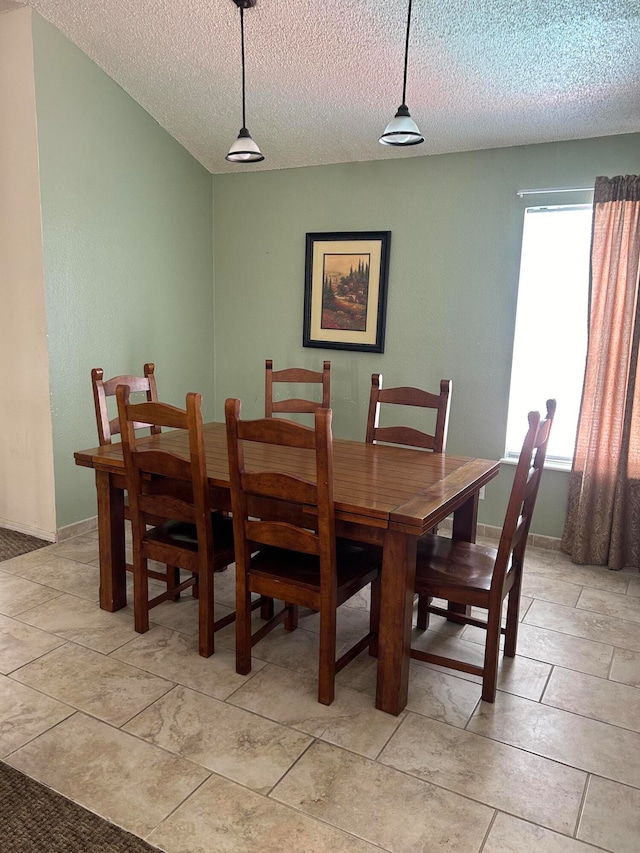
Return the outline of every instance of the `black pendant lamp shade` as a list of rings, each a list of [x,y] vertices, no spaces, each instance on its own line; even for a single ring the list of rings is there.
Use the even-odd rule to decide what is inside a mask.
[[[246,126],[245,103],[245,61],[244,38],[244,10],[256,6],[256,0],[233,0],[234,4],[240,8],[241,36],[242,78],[242,127],[236,140],[231,146],[226,158],[229,162],[242,163],[253,163],[263,161],[264,157],[258,146],[253,140]]]
[[[380,144],[395,146],[407,146],[416,145],[424,142],[424,138],[410,115],[406,102],[406,88],[410,26],[412,5],[412,0],[409,0],[406,34],[402,102],[396,114],[379,139]]]

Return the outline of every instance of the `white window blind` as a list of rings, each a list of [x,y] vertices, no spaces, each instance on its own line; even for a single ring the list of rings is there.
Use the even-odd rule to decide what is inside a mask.
[[[557,400],[557,412],[547,454],[547,461],[570,464],[573,454],[584,372],[587,341],[588,293],[592,206],[588,205],[533,207],[525,209],[506,443],[506,458],[517,456],[527,427],[526,417],[529,410],[537,409],[544,413],[546,399],[552,397]]]

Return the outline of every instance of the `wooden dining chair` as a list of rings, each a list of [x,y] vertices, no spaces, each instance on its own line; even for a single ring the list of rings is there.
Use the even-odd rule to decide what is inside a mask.
[[[143,634],[149,627],[149,610],[196,582],[199,602],[199,653],[206,658],[214,652],[214,632],[233,621],[235,614],[230,614],[216,621],[214,617],[214,573],[234,562],[233,521],[222,513],[212,512],[206,467],[200,394],[187,393],[185,410],[157,402],[130,403],[130,386],[119,385],[116,392],[128,489],[133,537],[134,605],[135,630]],[[159,426],[189,432],[189,456],[165,450],[159,450],[151,442],[141,443],[135,434],[138,423],[152,423]],[[150,599],[148,560],[155,560],[192,572],[192,577]]]
[[[479,666],[412,648],[411,657],[482,677],[482,699],[493,703],[496,694],[499,647],[501,634],[505,635],[504,655],[514,657],[516,652],[519,606],[524,556],[532,517],[540,484],[547,447],[557,402],[551,398],[547,403],[546,417],[541,421],[539,412],[533,411],[528,414],[529,426],[518,461],[498,549],[429,534],[418,541],[415,589],[424,598],[442,598],[466,607],[470,606],[487,610],[486,620],[458,613],[458,621],[483,628],[486,632],[484,663]],[[448,610],[428,603],[427,612],[448,616]],[[508,595],[506,625],[502,627],[502,603]]]
[[[452,380],[441,380],[439,395],[418,388],[405,386],[383,389],[383,375],[373,373],[372,379],[365,441],[369,443],[381,442],[405,445],[430,450],[437,453],[443,453],[446,447]],[[379,427],[381,404],[389,404],[435,410],[435,428],[431,433],[403,425]]]
[[[119,375],[105,381],[103,368],[94,368],[91,372],[91,376],[95,411],[100,446],[111,444],[113,436],[121,434],[120,425],[118,415],[110,420],[108,408],[108,397],[115,397],[118,385],[127,385],[132,393],[145,392],[147,402],[157,402],[158,398],[155,376],[155,366],[152,362],[144,365],[144,376]],[[160,426],[153,424],[137,424],[136,429],[148,428],[152,434],[160,433]]]
[[[155,365],[147,362],[143,369],[143,376],[119,375],[105,381],[103,368],[92,368],[91,376],[94,404],[100,446],[110,445],[114,436],[120,435],[121,431],[118,415],[110,419],[107,399],[115,398],[118,385],[127,385],[132,393],[145,393],[147,402],[157,402],[158,398],[155,374]],[[172,600],[178,600],[181,594],[175,589],[179,583],[179,570],[169,565],[165,571],[150,570],[148,576],[167,584],[167,588],[173,591]],[[158,434],[162,428],[156,424],[137,423],[135,429],[148,429],[151,434]],[[129,498],[125,498],[124,520],[130,520]],[[133,564],[127,564],[127,571],[133,572]]]
[[[318,372],[302,368],[288,368],[274,371],[272,362],[269,358],[265,364],[265,417],[270,418],[275,414],[286,413],[314,413],[319,407],[330,408],[330,361],[324,361],[323,370]],[[294,398],[290,398],[282,400],[274,400],[273,384],[320,384],[322,388],[322,401]]]
[[[436,394],[415,387],[405,386],[383,389],[383,375],[373,373],[372,379],[365,440],[368,444],[381,442],[404,445],[429,450],[436,453],[445,453],[447,439],[452,381],[443,379],[440,383],[440,393]],[[435,411],[435,425],[432,433],[404,425],[379,426],[381,405],[387,406],[414,407]],[[418,595],[417,626],[426,628],[428,617],[427,606],[429,602],[425,596]],[[437,534],[437,525],[429,533]]]
[[[240,420],[240,400],[228,399],[225,404],[233,519],[236,544],[236,670],[243,675],[251,671],[251,648],[283,620],[288,631],[296,629],[299,605],[320,612],[318,701],[328,706],[334,699],[335,674],[363,650],[375,642],[379,617],[381,549],[335,538],[331,412],[329,408],[318,408],[315,413],[315,429],[282,419]],[[369,632],[336,661],[336,611],[339,606],[370,582],[372,586],[372,605]],[[252,592],[286,603],[273,618],[252,634],[250,604]],[[300,513],[283,513],[278,506],[279,499],[300,505]],[[279,466],[285,466],[293,453],[295,474],[283,473]],[[252,556],[251,549],[257,544],[261,551]]]

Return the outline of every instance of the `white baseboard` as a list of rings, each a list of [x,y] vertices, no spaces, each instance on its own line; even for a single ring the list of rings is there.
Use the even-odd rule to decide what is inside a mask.
[[[57,541],[64,541],[74,537],[97,529],[97,516],[77,522],[76,522],[58,529],[57,534]]]
[[[45,531],[32,525],[26,525],[7,519],[0,517],[0,527],[17,532],[33,536],[46,541],[52,542],[56,542],[56,534],[49,531]]]

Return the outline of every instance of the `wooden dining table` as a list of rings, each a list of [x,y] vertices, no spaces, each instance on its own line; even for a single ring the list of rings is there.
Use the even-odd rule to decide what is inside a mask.
[[[498,474],[499,462],[450,454],[436,454],[416,449],[333,438],[334,493],[337,535],[381,546],[383,550],[381,606],[376,696],[376,708],[398,715],[407,704],[417,542],[420,537],[453,513],[453,538],[475,542],[479,494],[482,487]],[[76,465],[95,469],[100,562],[100,608],[114,612],[126,605],[126,572],[124,526],[124,498],[126,485],[121,445],[114,444],[75,452]],[[229,482],[225,425],[221,423],[207,423],[204,428],[208,476],[213,506],[223,510],[230,510]],[[171,431],[141,439],[150,445],[188,454],[188,437],[181,431]],[[306,463],[295,456],[306,452],[293,449],[291,459],[292,473]],[[265,446],[256,464],[268,470],[269,448]]]

